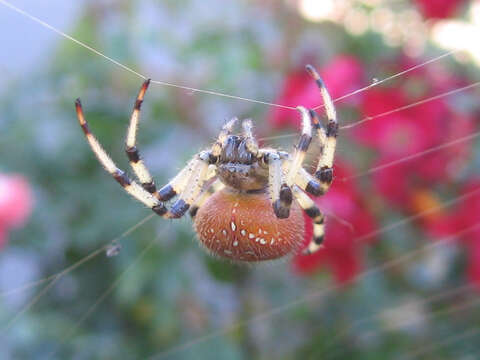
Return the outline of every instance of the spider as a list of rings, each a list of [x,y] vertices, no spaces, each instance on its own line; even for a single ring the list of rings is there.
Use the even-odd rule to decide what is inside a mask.
[[[302,209],[313,221],[314,233],[304,253],[311,254],[321,249],[324,236],[324,217],[307,193],[316,196],[323,195],[330,187],[333,177],[332,169],[338,126],[334,105],[325,85],[317,72],[310,64],[305,67],[316,82],[323,100],[328,121],[325,127],[316,112],[301,106],[297,107],[302,119],[302,134],[292,154],[270,148],[259,148],[252,132],[252,121],[248,119],[242,122],[242,135],[232,135],[237,118],[232,119],[224,124],[217,139],[210,149],[199,152],[168,184],[158,190],[136,147],[136,136],[141,106],[150,81],[146,80],[139,91],[127,131],[125,149],[131,166],[139,182],[134,181],[118,168],[89,129],[87,122],[84,117],[80,98],[75,103],[78,120],[91,148],[101,164],[128,193],[151,209],[161,217],[173,219],[182,217],[188,210],[194,222],[194,228],[203,247],[212,254],[236,261],[251,262],[276,259],[298,250],[303,242],[305,231]],[[312,139],[312,127],[318,136],[321,149],[316,172],[312,175],[303,168],[302,164]],[[177,195],[177,198],[170,207],[165,204]]]

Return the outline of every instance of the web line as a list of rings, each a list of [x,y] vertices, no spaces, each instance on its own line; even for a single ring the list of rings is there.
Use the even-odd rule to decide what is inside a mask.
[[[140,73],[119,62],[77,39],[58,29],[37,17],[17,7],[5,0],[0,0],[0,4],[37,23],[42,26],[79,45],[121,68],[145,80],[148,77]],[[190,91],[212,95],[260,104],[292,110],[296,110],[296,107],[279,104],[263,101],[222,93],[216,91],[199,89],[183,85],[176,84],[158,80],[153,80],[150,82],[160,85],[172,87]],[[339,101],[379,85],[383,83],[408,73],[414,70],[432,63],[459,52],[463,51],[463,49],[456,49],[443,54],[416,65],[386,78],[374,82],[364,87],[334,99],[333,102]],[[322,104],[314,107],[315,110],[325,106]]]
[[[155,214],[151,214],[138,222],[119,236],[112,240],[107,244],[97,249],[67,268],[56,274],[54,274],[46,278],[38,280],[0,294],[0,298],[29,288],[37,286],[46,282],[49,282],[42,290],[10,320],[4,328],[0,330],[0,334],[4,334],[30,309],[43,298],[53,286],[63,277],[97,256],[107,249],[111,244],[115,244],[117,241],[131,233],[155,216]]]
[[[132,69],[112,58],[104,54],[81,41],[80,41],[40,19],[15,6],[4,0],[0,0],[0,3],[12,10],[26,17],[65,38],[79,45],[125,70],[145,80],[148,77]],[[257,100],[223,93],[210,90],[204,90],[182,85],[156,80],[151,80],[151,83],[177,88],[185,90],[228,98],[255,103],[292,110],[296,110],[296,108],[294,107]]]
[[[462,48],[453,50],[426,61],[420,64],[418,64],[398,73],[380,80],[378,80],[362,88],[356,90],[352,92],[339,97],[333,100],[333,102],[336,102],[352,96],[356,94],[360,93],[388,81],[408,73],[414,70],[447,57],[459,52],[464,51]],[[325,106],[322,104],[312,108],[316,110]]]
[[[58,30],[39,19],[10,4],[4,0],[0,0],[0,3],[35,21],[43,26],[80,45],[96,54],[101,56],[107,60],[124,69],[146,80],[145,76],[106,56],[87,45]],[[295,109],[294,107],[286,106],[245,98],[219,93],[214,91],[197,89],[185,86],[168,83],[154,80],[152,82],[157,84],[179,88],[191,91],[226,97],[229,98],[252,102],[289,109]],[[394,75],[369,85],[363,88],[335,99],[334,101],[340,100],[366,90],[372,87],[406,73],[420,67],[450,55],[461,50],[456,50],[442,55]],[[52,276],[43,280],[43,282],[52,280],[42,292],[47,291],[59,279],[61,272],[60,274]],[[98,300],[102,301],[110,293],[107,293],[104,298],[103,296]],[[347,125],[347,127],[352,127],[358,125],[357,123],[351,125]],[[88,311],[86,315],[89,316],[94,309]],[[94,252],[95,253],[88,255],[93,257],[99,254]],[[469,86],[470,87],[477,86],[480,82]],[[398,111],[405,109],[404,107],[398,109]],[[317,109],[324,105],[316,106]],[[95,251],[100,251],[106,249],[104,248]],[[123,272],[120,276],[121,278],[124,274]],[[117,279],[112,286],[119,280]],[[36,281],[36,285],[40,284]],[[20,292],[20,289],[15,290]],[[69,271],[73,271],[75,267],[74,268]],[[93,304],[95,308],[97,305]],[[37,295],[41,297],[41,294]],[[463,90],[467,88],[466,86]],[[23,310],[28,310],[28,308]]]
[[[11,320],[7,322],[6,326],[0,331],[0,333],[4,334],[8,332],[10,329],[21,317],[23,315],[37,303],[48,291],[51,287],[53,287],[60,278],[60,276],[57,276],[50,281],[50,283],[45,286],[32,300],[17,313],[15,315]]]
[[[74,335],[77,330],[90,316],[96,309],[112,292],[120,283],[130,272],[144,257],[156,242],[158,240],[162,237],[159,235],[152,240],[148,243],[140,253],[116,279],[112,283],[92,305],[88,309],[82,316],[65,335],[61,339],[58,344],[58,348],[50,354],[49,358],[53,357],[60,349],[63,344],[70,338]]]
[[[356,174],[351,176],[338,179],[340,181],[347,181],[368,175],[369,174],[382,170],[419,157],[450,147],[454,145],[468,141],[476,138],[480,136],[480,131],[478,131],[463,137],[442,144],[414,154],[406,156],[401,158],[369,169],[363,172],[360,172]]]
[[[381,113],[374,115],[362,118],[361,120],[348,124],[339,127],[340,130],[349,129],[357,126],[363,123],[398,112],[418,106],[429,102],[435,100],[464,91],[468,89],[476,87],[480,85],[480,81],[474,83],[455,89],[446,92],[427,98],[420,100],[416,102]],[[288,134],[260,138],[257,140],[274,140],[278,139],[294,137],[300,135],[297,133],[292,133]]]
[[[347,284],[335,284],[325,288],[308,294],[300,298],[257,315],[254,315],[248,319],[237,322],[231,325],[214,331],[208,334],[171,348],[148,357],[149,360],[162,359],[187,349],[195,345],[206,341],[259,321],[271,318],[288,310],[302,304],[311,302],[322,298],[343,287]],[[378,272],[381,272],[413,259],[421,253],[438,246],[443,242],[452,240],[456,238],[480,227],[480,224],[477,224],[460,231],[436,242],[423,246],[418,249],[369,269],[358,275],[349,284],[357,282],[362,280],[368,276]]]
[[[480,298],[475,298],[474,300],[466,302],[460,305],[456,306],[443,310],[433,312],[425,315],[424,319],[433,319],[440,316],[453,314],[467,310],[479,305],[480,305]],[[405,318],[387,327],[389,328],[379,331],[369,331],[368,335],[372,336],[373,335],[382,332],[390,331],[394,331],[399,328],[409,325],[414,324],[418,319]],[[431,346],[422,347],[413,353],[414,357],[424,353],[424,352],[428,352],[439,346],[444,344],[444,340]],[[404,355],[401,359],[413,358],[411,354],[407,355]],[[340,353],[337,352],[333,358],[336,358]],[[332,358],[330,355],[326,359]]]
[[[325,360],[331,358],[330,353],[330,349],[355,329],[364,324],[373,322],[375,320],[381,318],[381,313],[394,310],[403,307],[403,303],[395,306],[384,309],[379,309],[376,313],[353,322],[347,327],[339,332],[336,336],[331,339],[330,344],[326,347],[325,352],[326,356]],[[472,284],[464,284],[453,289],[449,289],[419,300],[413,302],[416,305],[426,305],[430,303],[457,295],[459,295],[473,289],[474,285]],[[450,238],[447,240],[432,244],[433,245],[443,245],[456,238]],[[334,356],[336,358],[336,351]]]
[[[15,293],[20,292],[39,285],[54,279],[58,277],[62,277],[66,275],[106,250],[112,244],[127,236],[154,217],[156,214],[150,214],[132,226],[123,233],[107,243],[103,246],[95,250],[78,261],[70,266],[59,272],[42,279],[27,283],[19,287],[5,291],[0,294],[0,298],[8,296]]]
[[[418,101],[395,109],[385,112],[372,116],[368,116],[359,121],[352,124],[348,124],[341,127],[341,129],[347,129],[355,127],[361,124],[374,119],[385,116],[420,105],[439,99],[443,97],[451,95],[480,85],[480,81],[473,83],[463,87],[459,88],[440,94]]]
[[[442,347],[449,345],[466,338],[471,337],[480,333],[480,327],[474,327],[459,334],[456,334],[445,339],[439,342],[433,343],[415,350],[399,358],[399,359],[404,360],[416,358],[421,355],[423,355]]]

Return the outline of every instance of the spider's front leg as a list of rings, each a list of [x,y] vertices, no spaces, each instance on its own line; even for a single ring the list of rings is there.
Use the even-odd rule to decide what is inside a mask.
[[[161,216],[166,215],[167,211],[166,207],[156,198],[137,183],[129,178],[123,171],[118,168],[89,129],[88,124],[84,116],[80,99],[77,99],[75,103],[78,120],[83,131],[92,150],[101,164],[125,190],[127,192],[135,198],[150,208],[156,213]]]
[[[159,199],[146,190],[136,182],[132,180],[121,170],[116,165],[109,156],[89,129],[88,124],[84,116],[80,100],[78,98],[75,104],[78,120],[83,131],[92,150],[102,165],[127,192],[135,198],[150,208],[156,213],[161,216],[169,218],[178,218],[183,216],[190,206],[196,199],[200,193],[205,181],[208,179],[207,174],[208,167],[215,159],[210,152],[205,151],[198,154],[189,163],[172,181],[161,189],[158,195]],[[172,206],[169,211],[160,200],[167,200],[173,197],[179,192],[179,198]],[[133,167],[138,171],[140,167]]]
[[[315,176],[320,182],[322,186],[323,192],[327,191],[331,184],[333,179],[333,162],[336,145],[336,139],[338,132],[338,123],[333,102],[324,83],[315,69],[310,65],[306,65],[307,70],[315,80],[320,90],[323,101],[328,122],[325,131],[321,124],[318,116],[312,109],[310,112],[314,128],[316,129],[320,140],[323,144],[323,148],[315,174]]]
[[[137,96],[127,132],[125,143],[125,150],[128,157],[130,165],[140,182],[143,188],[156,197],[161,200],[159,196],[153,179],[145,165],[136,146],[136,140],[137,130],[140,118],[140,112],[144,97],[150,83],[150,78],[143,83],[143,84]]]
[[[298,109],[302,115],[302,134],[296,147],[295,152],[291,161],[280,155],[277,151],[269,150],[263,150],[259,153],[263,156],[264,160],[269,166],[269,189],[275,215],[279,218],[289,218],[291,204],[293,199],[291,187],[295,182],[298,173],[302,168],[302,164],[312,139],[311,132],[312,129],[310,115],[306,108],[299,106]],[[286,170],[285,165],[289,167]]]
[[[292,186],[292,181],[298,185],[303,190],[315,196],[319,196],[325,194],[330,187],[333,180],[333,162],[336,145],[336,139],[338,132],[338,124],[334,105],[325,85],[316,71],[312,66],[307,65],[307,70],[315,80],[320,90],[324,103],[328,120],[326,129],[322,124],[318,115],[314,110],[310,110],[300,107],[297,109],[302,113],[303,131],[302,136],[296,150],[294,159],[289,165],[289,185]],[[314,176],[310,175],[301,165],[305,155],[306,149],[308,149],[309,139],[306,132],[307,128],[307,123],[312,125],[316,131],[321,147],[320,157],[318,163]],[[305,150],[302,152],[302,139]]]
[[[295,151],[289,167],[287,178],[287,183],[290,187],[295,183],[295,179],[302,166],[304,160],[312,139],[312,120],[309,111],[305,108],[299,105],[297,108],[302,116],[302,133],[298,143],[295,149]]]

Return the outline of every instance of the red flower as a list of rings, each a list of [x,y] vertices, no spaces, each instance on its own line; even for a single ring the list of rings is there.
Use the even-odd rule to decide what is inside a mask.
[[[456,14],[465,1],[463,0],[415,0],[414,2],[424,17],[428,19],[444,19],[452,17]]]
[[[361,247],[375,239],[371,238],[360,238],[370,233],[376,229],[375,221],[365,205],[362,195],[351,181],[346,182],[337,180],[333,184],[331,188],[326,195],[315,199],[319,207],[326,215],[326,228],[325,247],[312,255],[305,256],[300,254],[295,256],[293,260],[293,267],[296,272],[302,274],[309,274],[324,266],[330,268],[334,275],[337,282],[344,283],[352,280],[361,268]],[[353,173],[348,167],[337,160],[335,167],[335,175],[338,180],[349,176]],[[307,231],[304,245],[307,246],[312,237],[312,224],[310,219],[306,217]]]
[[[344,55],[334,59],[320,71],[322,77],[328,88],[330,95],[334,99],[357,89],[361,86],[361,82],[363,75],[363,70],[362,65],[355,57]],[[321,97],[317,86],[305,69],[302,67],[288,74],[279,96],[274,103],[291,106],[296,106],[300,105],[311,108],[321,104]],[[299,115],[290,110],[274,107],[271,111],[268,120],[274,128],[281,128],[292,125],[299,126],[300,120]],[[348,99],[351,100],[356,98],[354,97]]]
[[[0,174],[0,249],[4,246],[7,240],[7,232],[9,229],[21,226],[26,220],[31,211],[32,205],[32,196],[30,188],[27,181],[21,175],[8,175]]]

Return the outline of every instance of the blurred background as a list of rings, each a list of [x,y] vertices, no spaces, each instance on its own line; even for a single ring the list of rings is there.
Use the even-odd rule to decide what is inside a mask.
[[[87,144],[77,123],[73,103],[80,96],[91,128],[121,168],[128,169],[123,142],[134,99],[143,79],[20,14],[2,0],[0,4],[0,153],[0,346],[2,359],[462,359],[480,358],[480,156],[479,127],[480,1],[444,0],[310,0],[254,1],[189,0],[173,1],[14,1],[10,3],[147,77],[160,81],[286,106],[321,106],[318,89],[303,69],[308,62],[318,67],[336,103],[340,123],[334,185],[326,196],[315,200],[327,216],[326,248],[309,257],[294,255],[272,263],[243,267],[210,257],[197,244],[189,217],[174,222],[152,216],[150,211],[129,197],[100,166]],[[252,117],[262,144],[291,150],[299,131],[299,114],[289,109],[152,83],[143,105],[138,147],[158,184],[163,184],[178,172],[193,154],[210,145],[225,120],[233,116]],[[315,152],[309,157],[307,168],[314,166]]]

